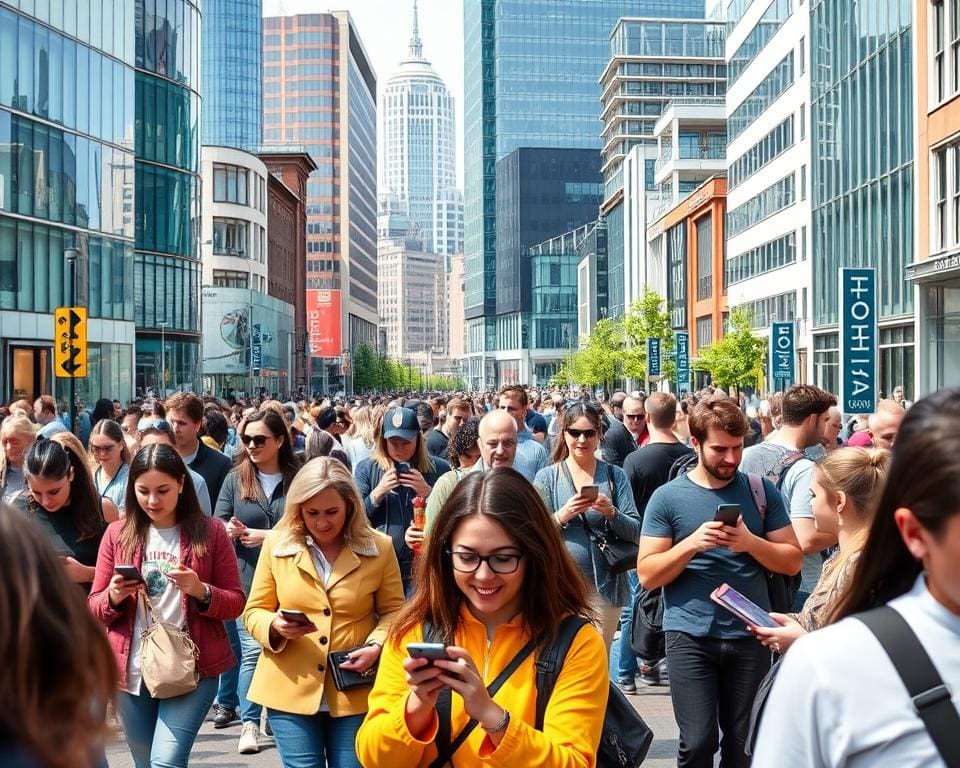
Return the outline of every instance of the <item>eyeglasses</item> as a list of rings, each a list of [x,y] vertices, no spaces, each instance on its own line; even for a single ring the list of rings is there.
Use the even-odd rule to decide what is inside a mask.
[[[245,447],[252,443],[255,448],[262,448],[266,443],[269,438],[264,435],[254,435],[242,434],[239,439]]]
[[[497,553],[492,555],[484,556],[471,552],[453,551],[447,549],[447,553],[450,557],[454,570],[463,573],[473,573],[477,571],[482,563],[486,562],[491,571],[498,574],[504,575],[516,572],[523,555]]]
[[[582,437],[587,440],[591,440],[597,437],[597,430],[593,429],[579,430],[581,429],[568,428],[566,431],[570,436],[576,440],[578,440]]]
[[[117,444],[116,443],[112,443],[105,445],[95,445],[91,443],[89,446],[90,450],[93,454],[107,454],[111,452]]]
[[[624,418],[628,420],[636,420],[643,419],[644,415],[643,413],[635,414],[630,414],[624,413]]]

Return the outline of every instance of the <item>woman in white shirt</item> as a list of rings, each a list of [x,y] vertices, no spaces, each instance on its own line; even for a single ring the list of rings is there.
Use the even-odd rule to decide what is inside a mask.
[[[121,426],[117,422],[107,419],[102,419],[93,427],[89,441],[89,451],[96,463],[93,475],[95,486],[101,497],[109,499],[117,508],[121,517],[125,514],[125,499],[129,467],[130,453],[126,444]]]
[[[960,709],[960,447],[960,389],[944,389],[920,401],[907,412],[898,432],[888,475],[854,579],[836,611],[837,623],[799,638],[786,655],[766,705],[754,755],[754,765],[806,768],[932,768],[945,765],[891,660],[871,631],[854,615],[887,604],[901,614],[916,635],[952,695],[953,706]]]

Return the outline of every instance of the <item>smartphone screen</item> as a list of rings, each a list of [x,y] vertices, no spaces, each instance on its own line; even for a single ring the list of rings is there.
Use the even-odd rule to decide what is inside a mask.
[[[411,469],[411,465],[407,462],[399,462],[397,465],[397,470],[396,470],[398,474],[404,474],[409,473]]]
[[[442,659],[452,661],[452,657],[450,657],[444,644],[440,643],[409,643],[406,647],[410,658],[426,658],[431,662]]]
[[[596,501],[599,494],[599,487],[596,485],[583,485],[580,490],[580,494],[582,497],[591,501]]]
[[[114,571],[126,580],[131,581],[143,582],[142,576],[136,566],[121,564],[119,565],[115,565]]]
[[[776,627],[780,626],[769,614],[746,597],[728,585],[724,583],[711,594],[712,599],[746,623],[754,626],[767,627]]]
[[[737,504],[719,504],[716,513],[714,520],[719,521],[728,526],[735,527],[740,516],[741,512],[741,507]]]
[[[302,611],[283,609],[281,607],[280,612],[281,616],[289,622],[305,626],[312,623],[310,619]]]

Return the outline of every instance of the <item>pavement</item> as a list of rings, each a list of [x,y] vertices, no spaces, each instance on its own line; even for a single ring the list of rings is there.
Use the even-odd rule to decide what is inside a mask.
[[[236,751],[240,728],[238,724],[219,730],[213,728],[209,717],[202,727],[194,746],[189,762],[190,766],[217,766],[221,768],[282,768],[280,757],[271,737],[263,737],[261,741],[262,748],[260,753],[255,755],[239,755]],[[668,686],[649,687],[638,685],[638,694],[627,697],[635,707],[654,732],[654,741],[643,768],[673,768],[676,764],[678,731],[674,720]],[[120,733],[117,741],[106,750],[109,768],[134,768],[134,763]],[[404,768],[401,766],[384,766],[384,768]]]

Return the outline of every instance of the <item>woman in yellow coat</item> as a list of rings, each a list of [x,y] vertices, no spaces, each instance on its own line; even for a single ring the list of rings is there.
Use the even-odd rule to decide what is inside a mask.
[[[450,758],[457,768],[485,765],[504,768],[520,766],[589,768],[595,765],[609,689],[607,656],[600,633],[590,623],[582,627],[571,645],[546,709],[542,730],[536,730],[536,655],[556,637],[561,620],[570,615],[590,617],[586,586],[536,490],[512,468],[465,475],[440,512],[417,567],[415,594],[393,625],[384,648],[367,715],[357,737],[357,756],[366,768],[430,766],[438,757],[438,696],[449,691],[449,740],[452,744],[471,717],[479,723]],[[422,642],[424,621],[434,628],[431,636],[445,643],[448,660],[430,661],[408,655],[408,644]],[[531,640],[537,650],[527,656],[491,698],[487,688]]]
[[[389,628],[404,600],[399,568],[390,537],[371,529],[361,499],[349,471],[338,461],[322,456],[304,464],[287,492],[284,516],[264,542],[243,619],[248,632],[264,647],[249,692],[249,699],[266,706],[284,768],[348,768],[359,767],[354,749],[355,735],[365,713],[369,686],[339,691],[334,682],[332,653],[354,649],[339,668],[371,677]]]

